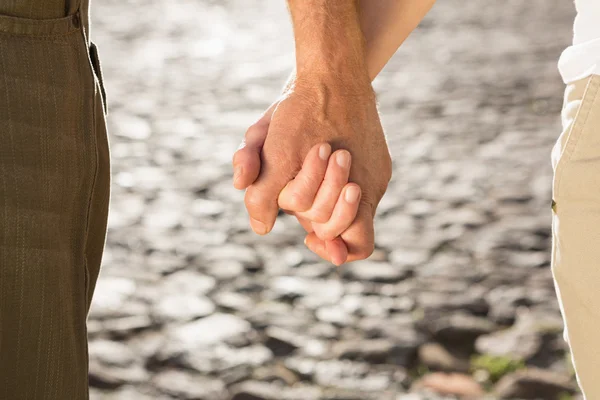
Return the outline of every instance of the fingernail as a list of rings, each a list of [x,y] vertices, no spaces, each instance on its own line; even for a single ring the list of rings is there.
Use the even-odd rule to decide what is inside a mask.
[[[268,231],[267,226],[263,223],[262,222],[252,218],[250,218],[250,222],[251,226],[255,233],[259,234],[260,235],[265,235]]]
[[[243,168],[244,167],[239,166],[237,167],[236,167],[234,171],[234,175],[233,180],[234,184],[236,183],[238,179],[242,176]]]
[[[307,241],[308,237],[306,236],[304,239],[304,244],[307,245]]]
[[[356,186],[351,186],[346,190],[345,197],[346,202],[350,203],[351,204],[355,204],[358,200],[360,193],[360,189]]]
[[[350,154],[346,151],[342,151],[337,154],[336,159],[337,163],[340,167],[345,168],[349,167],[350,159]]]
[[[328,160],[329,157],[331,153],[331,148],[329,144],[322,144],[319,149],[319,157],[324,161]]]

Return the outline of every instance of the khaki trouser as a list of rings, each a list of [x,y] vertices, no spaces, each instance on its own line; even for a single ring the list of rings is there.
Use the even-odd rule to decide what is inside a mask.
[[[579,382],[588,400],[600,399],[600,76],[594,76],[572,83],[566,88],[563,115],[564,130],[553,149],[552,162],[555,171],[553,186],[553,244],[552,267],[565,324],[565,339],[569,342]]]
[[[88,0],[0,0],[0,400],[38,399],[75,400],[88,398],[86,317],[99,270],[104,245],[109,196],[109,158],[100,71],[95,49],[88,40]]]

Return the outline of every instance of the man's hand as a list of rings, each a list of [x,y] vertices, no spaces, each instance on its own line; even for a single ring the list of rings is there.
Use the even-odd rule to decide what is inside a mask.
[[[305,192],[311,193],[310,184],[301,184],[302,179],[295,180],[309,151],[317,144],[330,143],[334,151],[338,149],[347,149],[352,158],[352,167],[349,175],[350,181],[356,183],[362,190],[356,218],[349,228],[341,234],[342,243],[333,239],[338,232],[335,227],[325,226],[321,233],[324,240],[320,239],[314,231],[305,238],[307,246],[322,257],[331,261],[328,251],[335,254],[340,246],[347,245],[348,261],[365,258],[372,253],[374,245],[373,220],[376,208],[387,187],[391,174],[391,161],[375,105],[375,99],[370,86],[350,85],[336,88],[338,83],[320,79],[305,83],[299,80],[247,133],[245,151],[238,151],[234,162],[236,170],[235,186],[241,188],[252,181],[257,170],[256,165],[260,164],[262,169],[258,178],[246,191],[246,205],[250,215],[252,228],[259,234],[265,234],[271,230],[279,209],[278,201],[281,191],[285,203],[286,191],[300,192],[291,188],[305,186]],[[326,223],[339,207],[331,199],[338,200],[338,194],[347,190],[339,180],[323,186],[324,195],[320,189],[314,200],[324,199],[320,208],[301,200],[296,204],[287,204],[288,208],[302,211],[296,216],[318,223]],[[262,147],[262,161],[252,155]],[[318,181],[318,173],[307,174]],[[264,139],[265,128],[268,124],[268,133]],[[292,203],[299,200],[288,200]],[[340,177],[338,173],[331,175]],[[287,185],[291,181],[296,183]]]
[[[246,205],[250,214],[252,227],[258,233],[265,234],[272,229],[278,210],[278,201],[288,207],[295,207],[294,213],[309,232],[305,242],[309,248],[325,258],[346,246],[349,253],[348,261],[367,257],[373,250],[373,216],[391,176],[391,161],[377,112],[370,81],[409,32],[398,36],[397,40],[378,40],[384,36],[381,30],[367,29],[372,23],[389,25],[393,18],[380,19],[388,14],[395,2],[375,3],[354,1],[332,2],[325,0],[288,0],[296,42],[296,63],[297,79],[283,98],[272,106],[258,123],[251,127],[246,136],[246,147],[236,153],[235,168],[235,187],[242,188],[251,184],[246,194]],[[356,219],[349,228],[333,240],[326,240],[339,229],[315,229],[328,213],[336,218],[336,211],[342,200],[341,193],[351,193],[338,185],[326,195],[327,213],[314,212],[313,208],[301,211],[310,201],[292,200],[301,187],[309,199],[315,191],[306,188],[307,177],[314,175],[301,173],[304,158],[318,143],[330,143],[334,150],[347,149],[353,161],[349,177],[362,190]],[[360,14],[368,15],[362,21],[366,26],[366,41],[360,26]],[[323,204],[320,187],[318,192],[313,198],[313,202]],[[406,9],[394,8],[394,15],[403,15]],[[371,4],[377,4],[375,12],[367,12]],[[323,177],[322,187],[325,192],[330,185],[324,183]],[[310,186],[321,180],[313,177]],[[366,42],[370,45],[367,61]],[[317,219],[312,221],[303,217]]]
[[[278,204],[287,213],[295,216],[308,233],[315,232],[318,238],[325,241],[329,260],[336,265],[340,265],[347,261],[348,253],[346,245],[338,236],[352,224],[356,216],[361,193],[359,185],[348,183],[351,161],[351,155],[345,150],[339,150],[331,155],[331,146],[327,143],[319,143],[311,149],[305,159],[301,170],[295,178],[289,182],[279,195]],[[244,189],[251,185],[260,173],[260,153],[267,135],[273,108],[272,106],[245,134],[251,140],[245,140],[233,157],[234,169],[239,172],[234,176],[234,186],[239,189]],[[312,218],[324,222],[315,222]]]

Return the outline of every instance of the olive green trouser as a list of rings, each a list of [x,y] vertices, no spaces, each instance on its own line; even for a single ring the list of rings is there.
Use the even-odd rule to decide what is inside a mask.
[[[86,329],[86,318],[99,269],[104,245],[109,196],[109,158],[100,70],[94,46],[89,42],[88,0],[0,0],[0,400],[45,399],[75,400],[88,398],[88,363]]]

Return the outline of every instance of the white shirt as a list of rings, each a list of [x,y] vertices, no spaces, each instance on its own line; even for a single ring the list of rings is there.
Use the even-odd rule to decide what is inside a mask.
[[[567,48],[562,54],[558,64],[559,70],[564,82],[568,84],[572,82],[589,76],[593,74],[600,74],[600,0],[576,0],[575,3],[577,11],[577,15],[574,25],[574,32],[573,45]]]

